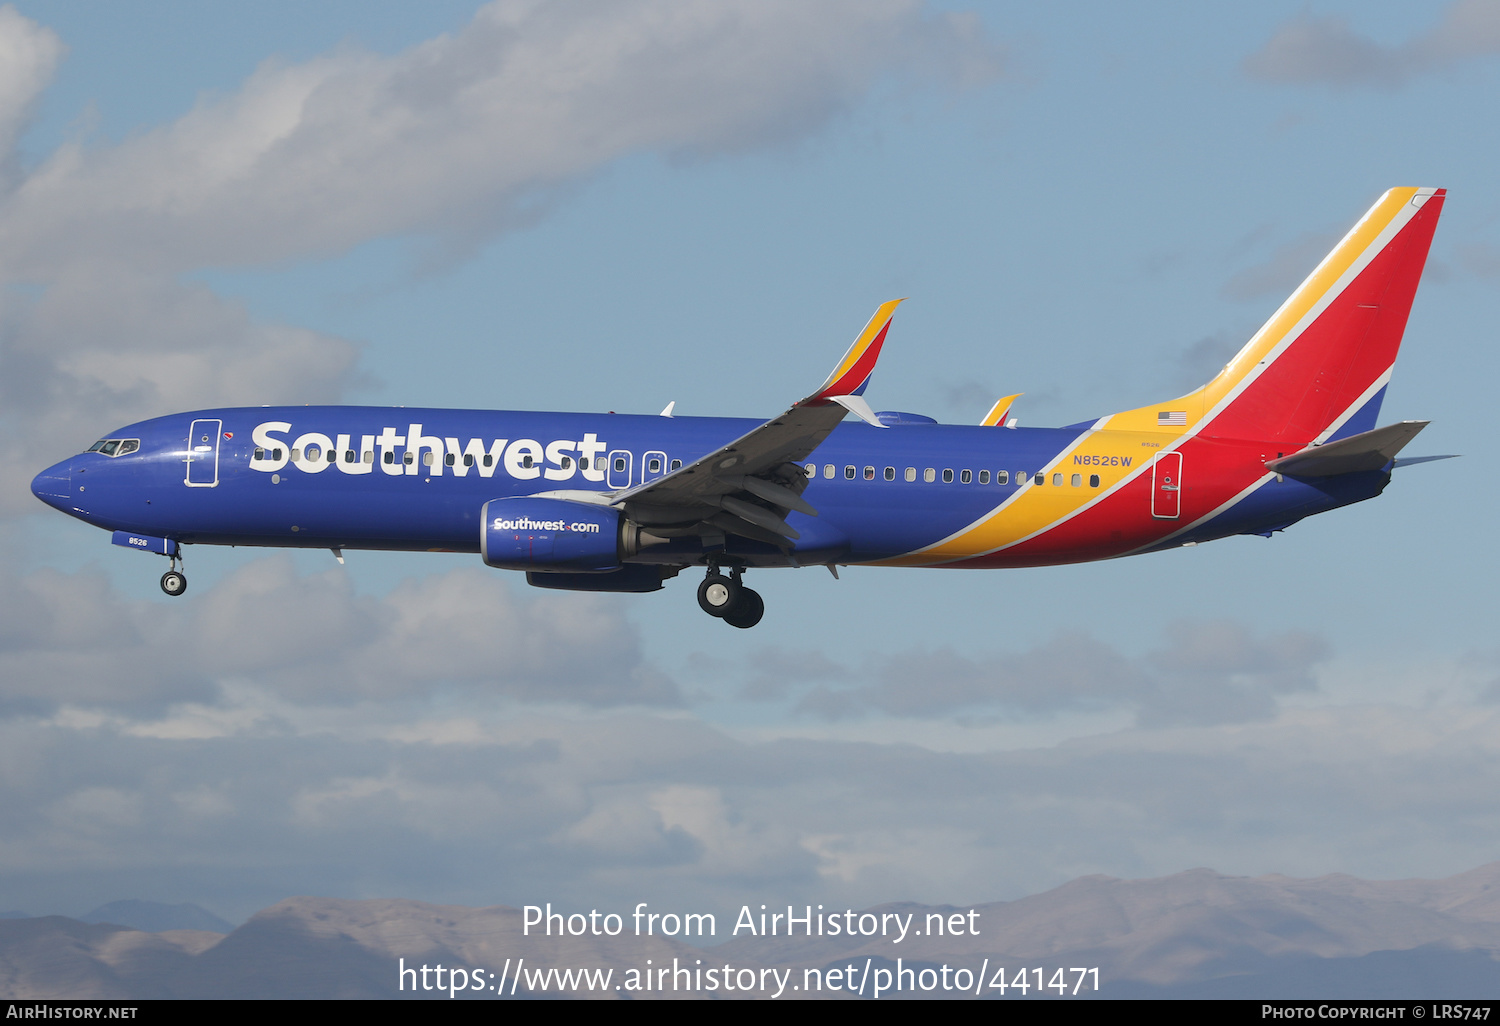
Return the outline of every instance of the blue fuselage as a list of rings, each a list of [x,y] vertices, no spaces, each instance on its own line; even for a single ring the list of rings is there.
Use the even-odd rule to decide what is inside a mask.
[[[172,539],[181,543],[477,552],[482,508],[488,500],[547,492],[600,493],[642,484],[697,459],[755,428],[758,421],[739,419],[357,407],[215,409],[159,418],[120,429],[111,438],[139,442],[136,450],[119,456],[96,450],[73,457],[39,474],[32,488],[46,502],[100,528]],[[1077,442],[1087,428],[1027,429],[911,424],[882,428],[846,421],[804,462],[809,481],[804,496],[820,513],[816,518],[793,512],[786,519],[799,533],[792,558],[800,562],[871,563],[902,556],[954,535],[1002,507],[1023,483],[1047,484],[1033,477]],[[1389,477],[1383,471],[1315,482],[1273,481],[1231,509],[1171,538],[1171,544],[1275,528],[1304,516],[1378,494]],[[641,554],[635,561],[695,563],[703,556],[699,540],[685,537]],[[757,565],[785,564],[786,555],[765,543],[730,537],[727,551]],[[1134,469],[1128,464],[1104,469],[1118,476]]]

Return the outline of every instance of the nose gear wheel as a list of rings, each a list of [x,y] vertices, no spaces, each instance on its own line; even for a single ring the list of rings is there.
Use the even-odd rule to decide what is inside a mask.
[[[160,587],[165,594],[172,597],[178,597],[185,593],[187,586],[187,580],[184,573],[179,569],[180,551],[179,546],[178,553],[170,556],[169,570],[163,574],[160,580]]]

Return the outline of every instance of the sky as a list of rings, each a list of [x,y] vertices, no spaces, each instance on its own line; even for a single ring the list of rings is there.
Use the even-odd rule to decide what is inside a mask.
[[[1087,873],[1146,878],[1202,866],[1233,874],[1445,876],[1500,858],[1500,645],[1494,638],[1496,477],[1483,470],[1500,357],[1490,339],[1500,292],[1499,3],[970,4],[888,0],[652,0],[461,3],[86,4],[36,1],[0,7],[0,911],[78,915],[113,899],[195,902],[233,921],[293,894],[460,903],[732,911],[744,903],[980,902],[1022,897]],[[184,598],[158,591],[161,564],[39,504],[30,477],[133,420],[214,406],[315,403],[634,412],[770,417],[817,385],[880,302],[906,295],[866,397],[876,406],[976,424],[996,396],[1024,391],[1012,413],[1025,425],[1064,425],[1181,394],[1210,378],[1388,186],[1451,190],[1381,418],[1432,420],[1408,452],[1464,457],[1400,470],[1384,496],[1278,533],[1098,564],[1010,571],[806,568],[753,574],[769,611],[754,631],[735,631],[701,614],[687,573],[652,596],[541,593],[464,555],[191,549]]]

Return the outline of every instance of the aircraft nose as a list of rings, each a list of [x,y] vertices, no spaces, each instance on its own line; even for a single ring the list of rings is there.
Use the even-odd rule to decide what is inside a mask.
[[[67,460],[42,471],[33,479],[31,487],[34,495],[43,502],[55,508],[66,510],[71,508],[71,483],[72,461]]]

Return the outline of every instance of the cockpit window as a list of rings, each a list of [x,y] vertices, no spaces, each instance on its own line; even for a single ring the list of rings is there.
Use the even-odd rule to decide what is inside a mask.
[[[139,451],[140,445],[139,439],[101,439],[92,445],[86,452],[98,452],[106,456],[115,457]]]

